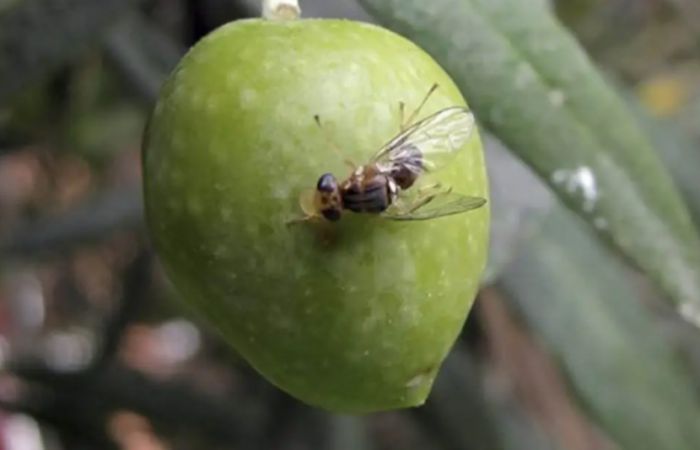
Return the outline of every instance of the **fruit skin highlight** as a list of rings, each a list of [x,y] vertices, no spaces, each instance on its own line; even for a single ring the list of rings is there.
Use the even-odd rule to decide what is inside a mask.
[[[321,173],[332,172],[341,180],[350,174],[344,158],[362,165],[399,130],[399,101],[406,102],[407,113],[414,109],[434,82],[440,85],[421,113],[422,117],[449,106],[464,105],[463,98],[447,74],[422,50],[398,35],[376,26],[344,20],[270,21],[255,19],[229,23],[210,34],[188,52],[165,84],[146,131],[143,156],[147,222],[160,259],[181,297],[268,380],[302,401],[333,411],[360,413],[421,405],[425,401],[440,365],[458,335],[474,299],[487,256],[489,205],[465,214],[419,222],[394,222],[366,215],[347,214],[337,223],[310,223],[288,226],[286,222],[302,214],[297,198],[304,189],[313,188]],[[463,194],[488,197],[482,148],[476,131],[464,149],[436,178]],[[342,156],[334,152],[312,118],[318,113],[329,136],[342,150]]]

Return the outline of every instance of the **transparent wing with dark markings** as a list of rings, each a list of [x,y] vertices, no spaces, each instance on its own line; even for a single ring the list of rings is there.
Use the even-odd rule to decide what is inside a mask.
[[[415,123],[395,137],[379,150],[371,161],[381,168],[391,168],[398,164],[402,164],[412,170],[417,174],[427,171],[434,171],[445,165],[453,156],[462,149],[473,133],[475,126],[475,120],[473,114],[465,107],[458,106],[441,110]]]
[[[400,198],[382,214],[383,217],[393,220],[427,220],[466,212],[477,209],[486,204],[486,199],[482,197],[468,196],[447,190],[441,190],[433,193],[421,193],[408,197]]]

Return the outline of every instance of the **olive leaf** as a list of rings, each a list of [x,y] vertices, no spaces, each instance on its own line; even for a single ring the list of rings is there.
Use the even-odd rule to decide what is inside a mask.
[[[485,392],[483,380],[477,362],[469,352],[457,344],[450,353],[440,370],[430,396],[424,406],[412,411],[415,418],[441,440],[442,448],[456,449],[461,448],[473,448],[469,443],[478,442],[481,448],[500,450],[505,449],[498,428],[503,415],[501,411],[492,411]],[[520,412],[515,406],[510,412]],[[471,419],[465,422],[466,417]]]
[[[677,183],[679,190],[683,196],[697,228],[700,229],[700,183],[698,183],[698,173],[700,173],[700,153],[697,145],[689,135],[673,119],[651,117],[635,99],[629,98],[628,103],[632,111],[648,133],[657,150],[660,157]]]
[[[514,395],[489,388],[485,381],[488,375],[473,355],[458,344],[450,353],[440,371],[430,396],[424,406],[411,411],[415,418],[435,435],[440,437],[440,442],[445,449],[466,449],[479,448],[493,450],[514,450],[518,449],[559,450],[551,439],[540,427]]]
[[[482,123],[548,182],[567,206],[578,213],[595,229],[600,237],[613,245],[654,280],[690,319],[700,319],[700,244],[685,205],[653,149],[622,102],[608,86],[572,37],[562,28],[542,2],[521,0],[362,0],[363,4],[383,23],[421,45],[451,73]]]
[[[126,10],[133,5],[134,1],[122,0],[26,0],[19,2],[13,2],[0,10],[0,92],[0,105],[6,102],[20,89],[44,76],[64,63],[77,56],[95,44],[97,37]]]
[[[561,363],[569,378],[571,385],[591,415],[621,448],[664,450],[695,449],[700,441],[700,430],[697,426],[697,419],[700,415],[700,401],[691,374],[644,304],[638,301],[639,293],[629,284],[630,274],[615,256],[597,241],[594,235],[569,211],[557,206],[545,219],[542,228],[523,245],[514,262],[503,274],[502,285],[526,321]]]
[[[186,50],[164,32],[160,30],[141,15],[134,12],[125,13],[123,19],[115,25],[107,37],[105,43],[106,53],[125,80],[140,97],[149,104],[155,103],[161,87],[169,73],[173,70],[179,60]]]
[[[143,225],[143,199],[140,185],[129,185],[96,194],[88,201],[53,217],[38,219],[19,224],[4,238],[0,240],[0,256],[4,259],[34,257],[41,255],[50,255],[92,241],[98,240],[113,231],[127,229],[137,229]]]
[[[504,270],[516,256],[522,242],[526,241],[532,233],[538,229],[542,220],[549,212],[555,202],[553,194],[522,161],[517,158],[501,143],[488,133],[483,133],[482,137],[489,181],[491,215],[489,253],[486,269],[482,279],[482,285],[489,285],[499,280]]]

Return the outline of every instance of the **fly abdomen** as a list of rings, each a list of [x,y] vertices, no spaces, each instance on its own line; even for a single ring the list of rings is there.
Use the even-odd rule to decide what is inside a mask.
[[[386,210],[391,203],[388,187],[387,178],[384,176],[377,175],[367,182],[361,183],[354,180],[347,185],[343,191],[342,196],[344,208],[359,213],[380,213]]]
[[[424,170],[423,157],[421,151],[414,145],[406,145],[402,151],[395,159],[391,168],[390,174],[398,186],[402,189],[408,189],[414,184],[419,175]]]

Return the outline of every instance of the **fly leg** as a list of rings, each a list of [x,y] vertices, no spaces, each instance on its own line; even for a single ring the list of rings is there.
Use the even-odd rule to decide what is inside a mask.
[[[432,193],[431,194],[423,196],[417,199],[410,203],[396,203],[397,215],[405,215],[410,214],[429,203],[435,198],[436,194]]]
[[[438,195],[447,194],[453,191],[451,187],[441,190],[442,184],[438,182],[421,187],[416,190],[417,196],[409,203],[397,203],[396,206],[400,210],[400,214],[409,214],[414,212],[426,205],[435,199]]]
[[[434,184],[422,187],[418,189],[419,196],[415,202],[411,206],[408,212],[410,213],[414,212],[420,208],[431,202],[437,195],[447,194],[451,192],[452,188],[450,187],[444,190],[440,190],[441,183],[434,183]]]
[[[436,182],[431,184],[417,188],[417,193],[424,195],[430,191],[434,191],[438,190],[442,187],[442,183],[438,182]],[[446,188],[445,193],[447,193],[451,192],[452,188],[451,187],[447,189]],[[433,195],[437,195],[437,192],[434,192]],[[438,192],[441,193],[443,192]]]

